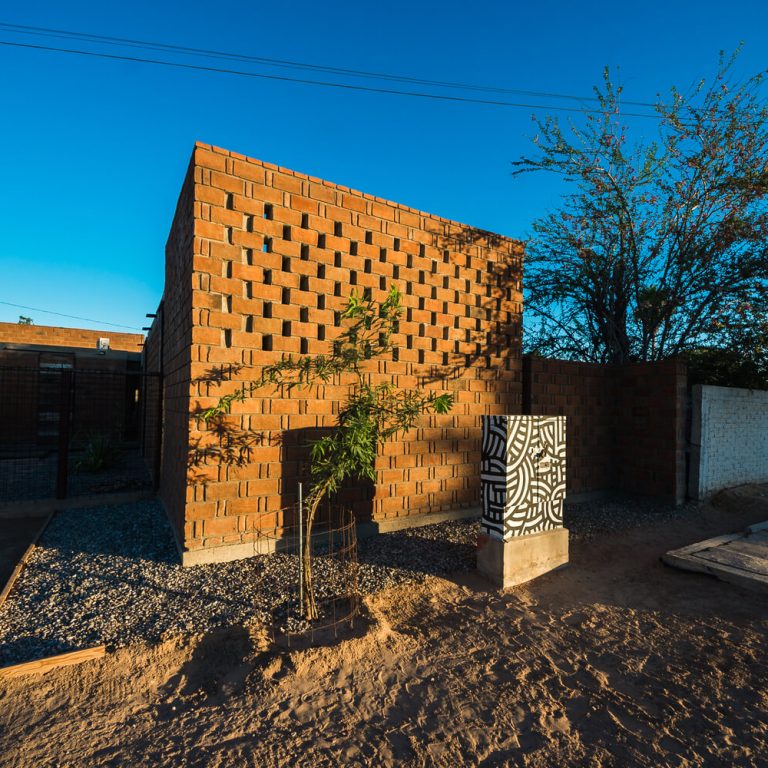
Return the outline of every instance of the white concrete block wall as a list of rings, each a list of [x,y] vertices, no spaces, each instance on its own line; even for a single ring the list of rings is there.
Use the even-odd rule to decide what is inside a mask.
[[[691,462],[689,480],[689,494],[696,498],[703,498],[721,489],[751,482],[768,482],[768,391],[697,385],[693,388],[691,442]]]

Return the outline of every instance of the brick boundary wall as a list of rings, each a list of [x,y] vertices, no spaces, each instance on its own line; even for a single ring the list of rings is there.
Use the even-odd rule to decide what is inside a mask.
[[[0,344],[10,344],[22,346],[49,346],[77,348],[95,350],[99,338],[110,338],[110,350],[140,353],[144,339],[144,335],[109,331],[104,331],[36,325],[28,325],[0,322]]]
[[[768,483],[768,391],[703,385],[695,385],[692,394],[691,465],[689,493],[694,498],[704,498],[721,489],[747,483]]]
[[[686,458],[687,375],[684,363],[674,360],[614,367],[599,364],[548,359],[527,355],[524,359],[524,410],[534,415],[567,415],[567,489],[570,496],[611,489],[658,496],[679,502],[684,501],[686,484]]]
[[[241,468],[211,463],[190,467],[189,450],[212,439],[193,415],[286,354],[324,354],[342,330],[339,314],[353,288],[381,301],[392,283],[401,289],[405,311],[394,340],[397,350],[391,359],[371,361],[371,381],[453,392],[457,402],[451,415],[428,417],[410,435],[386,445],[376,462],[377,480],[372,488],[360,483],[346,490],[345,501],[353,503],[360,519],[385,521],[479,504],[480,416],[521,412],[522,243],[218,148],[197,143],[166,248],[166,287],[162,307],[146,342],[150,348],[163,342],[165,432],[163,440],[160,494],[175,529],[186,562],[234,558],[246,554],[259,525],[278,525],[280,509],[294,503],[297,479],[307,479],[306,439],[333,425],[351,380],[334,380],[316,390],[279,393],[262,387],[243,403],[235,403],[228,427],[235,441],[247,433],[259,436],[247,465]]]

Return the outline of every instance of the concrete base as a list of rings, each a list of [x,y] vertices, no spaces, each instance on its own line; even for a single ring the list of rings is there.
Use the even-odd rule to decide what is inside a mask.
[[[480,573],[497,586],[505,589],[526,582],[568,563],[568,531],[564,527],[541,533],[515,537],[506,543],[482,534],[478,537],[477,567]]]

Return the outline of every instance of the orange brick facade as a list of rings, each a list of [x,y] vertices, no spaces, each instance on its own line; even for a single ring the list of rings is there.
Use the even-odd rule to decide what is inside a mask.
[[[361,518],[379,520],[473,506],[479,503],[480,416],[521,412],[522,243],[204,144],[196,144],[166,249],[166,286],[162,305],[147,341],[147,356],[160,359],[165,381],[161,495],[184,551],[210,550],[252,542],[255,528],[295,500],[297,480],[307,480],[305,438],[333,425],[351,382],[338,379],[316,389],[281,393],[268,388],[253,389],[250,398],[234,406],[229,426],[240,435],[257,435],[248,465],[237,467],[212,461],[191,467],[187,450],[212,438],[194,416],[286,354],[325,354],[342,329],[340,314],[352,289],[382,300],[392,284],[402,291],[404,309],[391,358],[371,361],[371,380],[454,393],[456,402],[451,415],[428,417],[406,437],[385,446],[377,460],[377,482],[370,489],[361,484],[346,491]]]
[[[7,345],[25,349],[31,346],[51,346],[95,350],[99,338],[108,338],[110,342],[110,350],[137,353],[141,352],[144,338],[142,334],[118,333],[111,331],[97,331],[49,326],[27,325],[12,323],[0,323],[0,347]]]

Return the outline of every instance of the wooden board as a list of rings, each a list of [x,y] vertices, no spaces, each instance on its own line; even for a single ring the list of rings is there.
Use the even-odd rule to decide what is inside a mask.
[[[724,535],[668,552],[661,559],[669,565],[685,570],[711,574],[722,580],[737,584],[749,589],[768,592],[768,521],[752,526],[742,533]]]
[[[102,658],[106,652],[106,647],[103,645],[71,652],[2,668],[0,668],[0,678],[12,678],[32,674],[41,674],[57,668],[78,664],[91,659]]]

